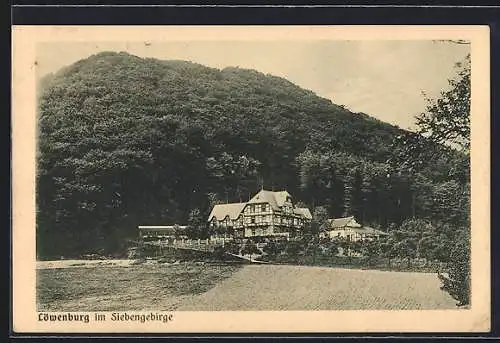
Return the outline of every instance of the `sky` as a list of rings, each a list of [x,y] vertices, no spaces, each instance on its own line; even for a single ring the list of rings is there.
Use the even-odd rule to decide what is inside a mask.
[[[89,56],[104,51],[124,51],[140,57],[149,57],[167,60],[186,60],[221,69],[230,66],[257,70],[264,73],[282,77],[339,105],[343,105],[354,112],[364,112],[383,121],[396,125],[404,129],[415,130],[414,117],[424,111],[426,104],[422,92],[431,97],[435,97],[448,86],[448,79],[455,75],[454,65],[465,57],[470,51],[469,45],[438,41],[422,40],[385,41],[381,40],[353,41],[325,40],[292,41],[187,41],[157,42],[153,40],[146,42],[63,42],[40,43],[37,47],[37,78],[41,77]]]

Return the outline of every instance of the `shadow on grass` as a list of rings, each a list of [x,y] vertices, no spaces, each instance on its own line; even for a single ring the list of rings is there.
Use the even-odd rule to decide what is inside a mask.
[[[128,267],[100,266],[85,268],[44,269],[37,270],[37,306],[39,311],[100,311],[158,309],[163,305],[169,309],[175,304],[175,299],[179,297],[196,295],[206,292],[219,282],[229,277],[240,268],[241,264],[219,263],[208,263],[204,264],[184,263],[172,265],[147,263]]]

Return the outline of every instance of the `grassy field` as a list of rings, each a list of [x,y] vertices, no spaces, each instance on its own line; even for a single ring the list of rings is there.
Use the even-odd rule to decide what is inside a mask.
[[[440,282],[434,273],[383,271],[301,266],[269,265],[248,265],[207,292],[188,299],[180,305],[179,310],[252,310],[257,311],[280,310],[407,310],[456,309],[455,301],[446,292],[439,290]]]
[[[455,301],[446,293],[439,289],[440,284],[436,274],[298,266],[270,265],[219,265],[211,264],[199,265],[191,263],[173,265],[161,264],[147,264],[124,266],[103,265],[83,266],[74,263],[70,268],[38,269],[38,310],[62,311],[66,310],[93,311],[136,310],[200,310],[204,311],[219,310],[372,310],[455,309]]]
[[[159,264],[147,264],[123,266],[75,263],[60,268],[49,267],[37,270],[37,295],[39,311],[103,311],[126,310],[151,310],[164,311],[173,310],[187,297],[202,293],[209,290],[218,282],[230,276],[241,267],[237,265],[193,264],[179,264],[175,265]]]

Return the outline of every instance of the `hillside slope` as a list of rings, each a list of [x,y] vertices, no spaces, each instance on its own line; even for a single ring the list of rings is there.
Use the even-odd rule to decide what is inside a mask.
[[[330,217],[348,212],[358,213],[364,205],[362,221],[376,221],[381,225],[401,220],[418,206],[408,198],[411,185],[408,180],[393,187],[382,187],[389,166],[384,162],[391,159],[393,138],[404,131],[363,114],[353,113],[282,78],[238,68],[215,69],[184,61],[164,61],[140,58],[126,53],[103,52],[80,61],[45,79],[39,101],[38,221],[37,230],[40,255],[71,251],[86,251],[91,247],[103,247],[110,250],[117,249],[125,234],[133,238],[137,224],[160,224],[188,221],[200,226],[214,202],[244,200],[263,185],[267,188],[286,189],[309,206],[324,205]],[[397,199],[389,188],[406,195]],[[397,210],[390,207],[397,200]]]

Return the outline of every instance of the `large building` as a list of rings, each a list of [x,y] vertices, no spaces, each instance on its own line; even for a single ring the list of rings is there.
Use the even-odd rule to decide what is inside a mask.
[[[292,201],[292,196],[286,191],[272,191],[262,190],[247,202],[241,203],[218,204],[214,206],[209,216],[208,221],[210,229],[213,238],[222,238],[277,237],[288,238],[296,234],[300,234],[307,226],[307,224],[312,218],[311,214],[308,208],[299,208],[294,205]]]

